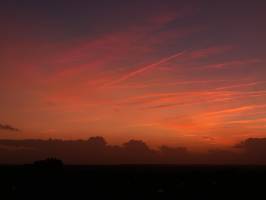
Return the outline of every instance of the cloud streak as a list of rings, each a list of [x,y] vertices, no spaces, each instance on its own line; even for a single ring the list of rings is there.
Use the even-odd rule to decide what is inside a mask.
[[[0,130],[10,131],[15,132],[19,132],[20,130],[9,125],[1,124],[0,125]]]
[[[182,52],[177,53],[173,55],[166,57],[158,61],[140,68],[134,71],[129,72],[129,73],[124,75],[116,80],[111,82],[105,86],[111,86],[115,84],[118,84],[127,80],[135,77],[136,76],[140,75],[145,72],[149,70],[151,70],[155,68],[172,60],[182,56],[184,55],[186,51],[182,51]]]

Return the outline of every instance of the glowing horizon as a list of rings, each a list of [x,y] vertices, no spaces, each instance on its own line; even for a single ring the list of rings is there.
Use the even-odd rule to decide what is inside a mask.
[[[243,3],[226,3],[222,2],[217,5],[194,2],[190,4],[170,1],[155,2],[151,5],[148,1],[143,2],[95,3],[60,4],[49,1],[40,3],[3,3],[0,9],[4,16],[1,20],[1,29],[0,38],[1,42],[0,69],[0,124],[8,124],[23,131],[17,132],[0,128],[0,138],[49,138],[80,139],[98,135],[105,137],[111,143],[120,143],[130,139],[138,139],[146,141],[150,146],[167,145],[178,145],[204,148],[229,146],[248,137],[266,137],[266,102],[265,33],[265,13],[262,5]]]

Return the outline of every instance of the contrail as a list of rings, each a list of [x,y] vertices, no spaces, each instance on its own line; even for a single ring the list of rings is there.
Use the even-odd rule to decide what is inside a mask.
[[[157,62],[147,65],[134,71],[130,72],[127,74],[126,74],[120,78],[111,82],[106,84],[105,86],[109,86],[125,81],[138,75],[148,70],[150,70],[156,67],[173,59],[179,57],[183,55],[186,51],[182,51],[182,52],[177,53],[168,57],[162,59]]]

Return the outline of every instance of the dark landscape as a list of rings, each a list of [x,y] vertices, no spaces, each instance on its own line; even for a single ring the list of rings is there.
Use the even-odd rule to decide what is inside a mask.
[[[247,197],[251,199],[265,196],[266,174],[266,138],[251,138],[236,144],[235,148],[240,148],[241,152],[237,153],[221,150],[213,150],[203,154],[192,152],[183,147],[172,148],[164,146],[157,150],[151,149],[143,141],[131,140],[120,146],[115,146],[107,144],[103,137],[92,137],[87,140],[68,141],[60,140],[0,140],[2,147],[0,153],[0,161],[13,164],[0,165],[0,187],[1,195],[13,198],[46,198],[55,197],[59,198],[88,199],[100,198],[117,199],[169,199],[173,198],[178,199],[194,198],[221,199]],[[43,159],[48,156],[63,157],[67,162],[54,157]],[[74,163],[84,163],[79,165]]]
[[[201,165],[126,165],[104,166],[40,166],[35,164],[26,166],[0,166],[1,185],[1,195],[18,199],[25,198],[64,198],[69,197],[73,199],[100,199],[104,198],[113,199],[141,199],[145,198],[150,199],[185,199],[189,198],[196,199],[200,198],[209,199],[227,199],[247,197],[251,199],[259,198],[260,199],[265,197],[266,166],[227,166],[219,165],[215,166]]]

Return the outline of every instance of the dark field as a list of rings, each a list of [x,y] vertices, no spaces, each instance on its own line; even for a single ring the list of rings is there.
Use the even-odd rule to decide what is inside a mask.
[[[10,198],[20,199],[24,197],[32,197],[36,199],[46,198],[60,198],[71,197],[71,199],[100,199],[104,198],[113,199],[182,199],[191,198],[196,199],[200,198],[207,199],[226,199],[246,197],[250,199],[264,199],[265,194],[266,170],[266,166],[215,166],[195,165],[185,166],[163,165],[130,165],[108,166],[78,166],[48,167],[30,165],[26,166],[0,166],[1,191],[1,195]]]

